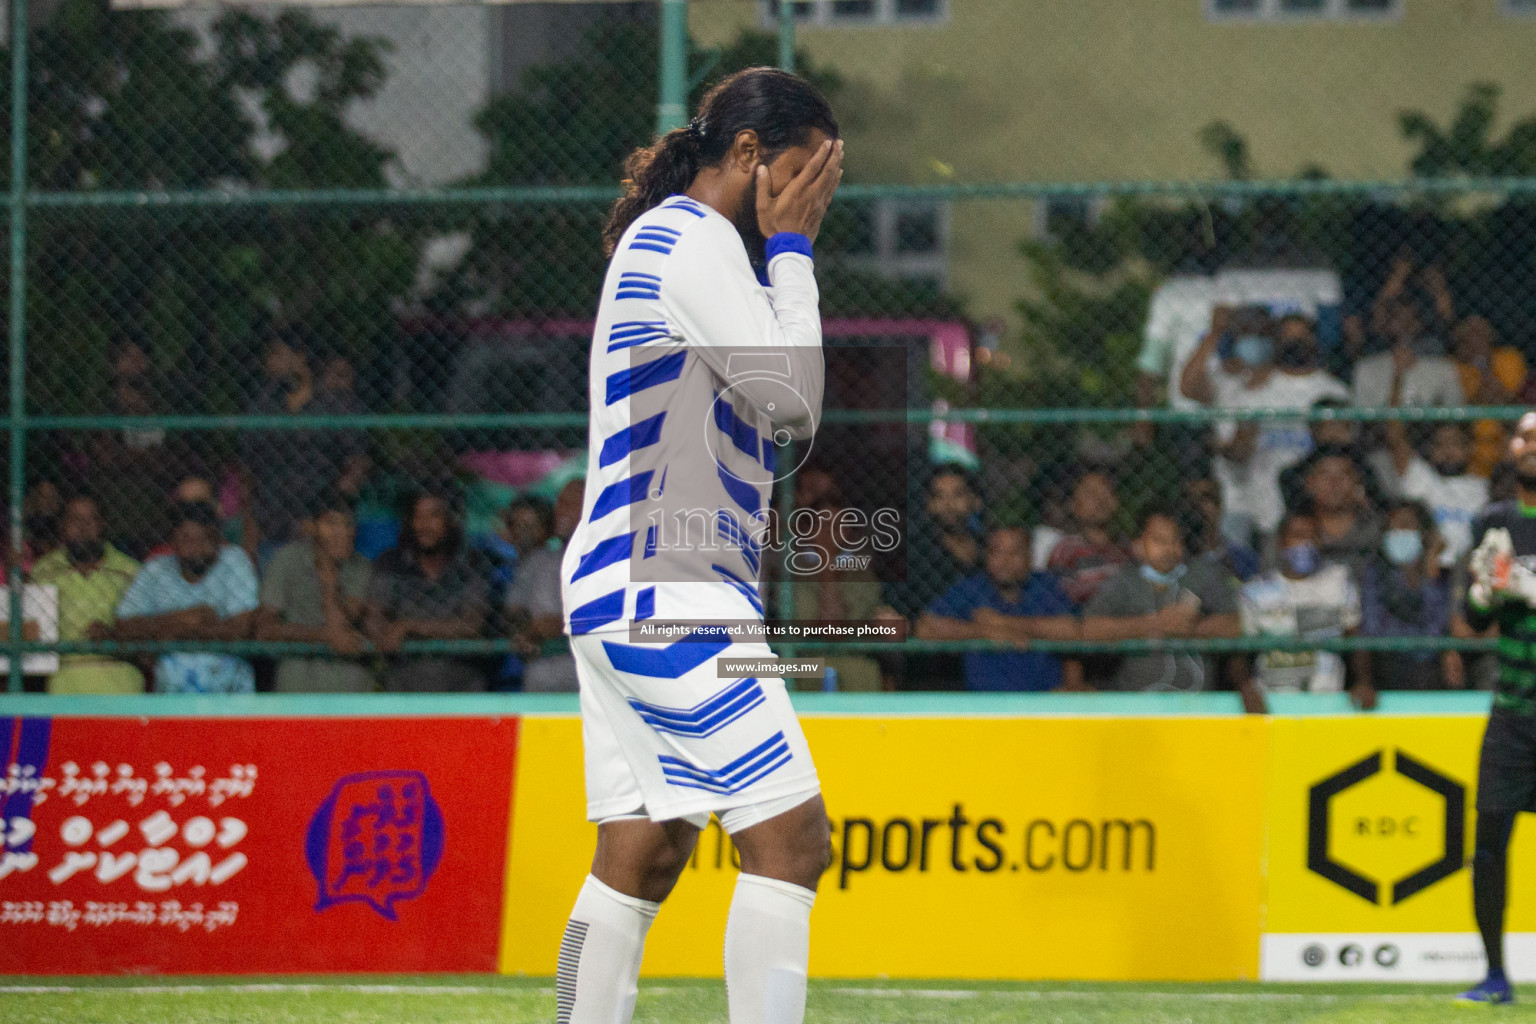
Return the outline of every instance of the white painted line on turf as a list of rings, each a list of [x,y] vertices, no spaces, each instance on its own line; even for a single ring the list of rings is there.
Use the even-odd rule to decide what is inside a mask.
[[[97,985],[0,986],[0,994],[40,994],[125,993],[182,995],[217,993],[297,993],[348,993],[394,995],[422,993],[432,995],[479,995],[517,993],[554,994],[554,988],[515,988],[503,986],[474,986],[296,983],[251,983],[224,985],[125,985],[119,986]]]
[[[1440,998],[1433,994],[1369,993],[1362,994],[1241,992],[1221,993],[1184,993],[1155,990],[1118,989],[1108,990],[1012,990],[914,989],[840,987],[821,991],[836,995],[868,997],[966,1000],[990,997],[1002,999],[1031,1000],[1093,1000],[1133,998],[1159,1000],[1219,1002],[1323,1002],[1356,1001],[1389,1002],[1431,1000]]]
[[[1343,1001],[1392,1002],[1435,1000],[1435,994],[1362,993],[1358,995],[1329,993],[1271,992],[1184,993],[1160,990],[1113,989],[1099,990],[997,990],[885,988],[845,986],[815,990],[822,994],[866,998],[960,1000],[991,998],[1010,1000],[1069,1000],[1140,999],[1199,1002],[1252,1002],[1335,1003]],[[92,993],[120,994],[187,995],[218,993],[281,994],[350,993],[384,995],[553,995],[553,987],[525,988],[502,986],[368,984],[364,983],[279,983],[203,984],[109,985],[22,985],[0,986],[0,994],[65,995]],[[641,985],[642,996],[659,996],[700,991],[696,988]]]

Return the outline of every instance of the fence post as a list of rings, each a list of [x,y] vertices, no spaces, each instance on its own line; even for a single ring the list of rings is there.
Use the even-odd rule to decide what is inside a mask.
[[[9,204],[10,264],[9,343],[9,407],[8,424],[10,444],[9,502],[10,554],[7,566],[9,597],[8,633],[9,665],[7,690],[18,694],[23,689],[23,670],[20,643],[23,638],[23,581],[22,571],[25,426],[25,300],[27,133],[27,0],[11,0],[9,32],[12,62],[11,146]]]
[[[659,92],[657,134],[662,135],[685,124],[687,120],[688,71],[687,66],[688,12],[687,0],[662,0],[660,7]]]
[[[780,0],[778,7],[778,44],[779,50],[778,65],[780,69],[791,73],[795,73],[795,36],[794,5],[788,0]]]

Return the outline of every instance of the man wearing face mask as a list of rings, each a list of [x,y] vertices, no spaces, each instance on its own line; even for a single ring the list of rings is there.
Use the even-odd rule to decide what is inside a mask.
[[[1503,944],[1508,848],[1517,813],[1536,811],[1536,658],[1532,654],[1536,633],[1536,484],[1536,411],[1521,417],[1509,446],[1518,486],[1516,501],[1494,503],[1482,512],[1473,526],[1474,549],[1469,566],[1472,582],[1467,595],[1466,620],[1477,631],[1499,626],[1499,674],[1479,762],[1473,882],[1474,912],[1486,952],[1488,972],[1485,980],[1459,998],[1480,1003],[1508,1003],[1514,998],[1505,974]]]
[[[1360,595],[1347,567],[1336,563],[1324,564],[1320,551],[1320,531],[1317,519],[1308,513],[1292,513],[1281,523],[1278,535],[1279,569],[1252,580],[1241,589],[1240,610],[1244,635],[1304,640],[1337,638],[1352,635],[1362,622]],[[1276,650],[1264,652],[1256,657],[1253,678],[1264,693],[1339,692],[1346,688],[1345,661],[1336,653],[1323,651]],[[1348,689],[1354,702],[1365,711],[1376,707],[1369,655],[1358,651],[1350,656]]]
[[[1449,573],[1440,556],[1445,546],[1428,508],[1416,501],[1401,501],[1390,510],[1379,550],[1366,561],[1362,579],[1363,635],[1382,637],[1444,636],[1448,630],[1451,616],[1451,593]],[[1465,671],[1459,652],[1407,651],[1372,653],[1374,678],[1384,680],[1390,689],[1417,690],[1464,687]]]
[[[117,608],[117,621],[107,638],[127,641],[242,640],[251,636],[258,604],[258,580],[250,560],[241,548],[221,543],[216,511],[205,503],[177,505],[171,539],[173,554],[150,559],[127,590]],[[161,693],[248,693],[254,691],[254,677],[250,664],[238,657],[206,652],[170,652],[157,659],[154,688]]]
[[[58,588],[59,639],[65,642],[104,639],[111,630],[117,604],[140,569],[140,564],[104,541],[105,526],[97,502],[88,495],[74,495],[64,502],[60,528],[61,546],[42,558],[33,569],[32,582]],[[61,668],[47,679],[47,692],[55,694],[127,694],[144,692],[144,679],[136,666],[99,655],[74,654],[61,656]]]
[[[1124,567],[1105,583],[1085,608],[1081,635],[1087,642],[1170,637],[1220,638],[1238,636],[1240,629],[1233,580],[1211,559],[1187,561],[1182,527],[1173,511],[1155,506],[1143,513],[1133,549],[1138,564]],[[1105,689],[1140,692],[1197,691],[1213,689],[1217,679],[1214,662],[1197,654],[1154,653],[1122,657]]]
[[[1347,400],[1348,391],[1342,383],[1320,368],[1316,338],[1308,318],[1292,314],[1269,326],[1257,313],[1219,308],[1213,317],[1212,331],[1185,369],[1181,384],[1185,396],[1222,409],[1307,409],[1327,399]],[[1218,452],[1214,473],[1220,483],[1226,518],[1225,532],[1236,543],[1250,543],[1252,530],[1267,535],[1273,532],[1285,510],[1280,487],[1281,473],[1307,456],[1313,449],[1312,434],[1304,420],[1276,420],[1220,424],[1215,432]],[[1241,375],[1218,372],[1213,357],[1223,336],[1234,337],[1233,352],[1247,335],[1259,336],[1273,345],[1273,360],[1253,366]],[[1262,353],[1265,345],[1248,343],[1254,354]]]
[[[1474,449],[1465,424],[1447,422],[1434,425],[1422,457],[1409,440],[1407,425],[1399,420],[1384,425],[1387,448],[1396,477],[1397,491],[1402,498],[1422,502],[1429,509],[1445,542],[1442,561],[1448,567],[1470,549],[1472,521],[1489,502],[1489,480],[1466,471]]]

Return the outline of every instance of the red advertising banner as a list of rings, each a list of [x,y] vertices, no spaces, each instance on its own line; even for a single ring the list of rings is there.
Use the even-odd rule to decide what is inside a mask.
[[[516,718],[245,719],[0,718],[0,974],[154,972],[185,973],[494,971],[496,964],[517,729]]]

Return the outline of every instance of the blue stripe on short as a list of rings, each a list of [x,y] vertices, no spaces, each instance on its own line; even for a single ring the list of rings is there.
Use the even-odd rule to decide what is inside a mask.
[[[658,757],[665,779],[675,786],[698,789],[724,795],[740,792],[790,762],[792,758],[787,741],[781,731],[741,757],[717,770],[702,768],[680,758],[664,755]]]
[[[657,731],[675,735],[700,738],[710,736],[766,701],[765,695],[756,678],[746,678],[731,685],[705,701],[689,709],[679,709],[645,703],[635,698],[628,698],[628,702],[645,722]]]

